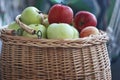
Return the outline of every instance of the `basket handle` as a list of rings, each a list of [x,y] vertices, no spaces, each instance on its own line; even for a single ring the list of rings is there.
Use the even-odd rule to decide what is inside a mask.
[[[0,36],[2,34],[15,35],[16,35],[16,31],[12,29],[2,28],[4,29],[0,29]]]
[[[31,34],[35,34],[36,32],[36,30],[32,29],[27,25],[23,23],[20,21],[20,16],[22,15],[17,15],[19,16],[16,16],[15,20],[17,24],[18,22],[19,26],[27,32]]]
[[[4,25],[6,26],[2,26],[2,28],[0,28],[0,36],[1,38],[1,34],[5,34],[12,35],[16,35],[16,31],[12,29],[8,29],[8,25]]]

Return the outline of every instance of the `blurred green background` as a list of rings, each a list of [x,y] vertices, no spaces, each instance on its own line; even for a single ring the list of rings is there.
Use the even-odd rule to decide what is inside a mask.
[[[107,26],[108,26],[109,22],[113,9],[115,1],[116,0],[0,0],[0,26],[2,26],[10,23],[14,20],[17,15],[21,13],[23,9],[29,6],[34,6],[36,7],[44,13],[48,13],[50,7],[55,4],[58,3],[62,3],[62,4],[70,6],[73,9],[74,13],[74,14],[79,11],[82,10],[90,11],[91,12],[96,15],[98,21],[98,25],[97,26],[99,29],[106,30]]]

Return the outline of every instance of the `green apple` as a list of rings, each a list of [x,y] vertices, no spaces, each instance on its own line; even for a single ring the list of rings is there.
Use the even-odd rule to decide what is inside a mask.
[[[73,38],[76,39],[74,38],[79,38],[79,33],[77,29],[76,28],[72,26],[73,32],[74,30],[74,34]]]
[[[68,25],[70,24],[64,23],[53,23],[49,25],[47,29],[47,38],[50,39],[73,39],[74,35],[74,31],[72,27],[73,26]]]
[[[33,35],[25,31],[23,33],[24,38],[25,37],[36,38],[40,37],[41,38],[46,38],[46,27],[44,25],[38,24],[33,24],[29,25],[30,28],[36,30],[36,33],[34,34]]]
[[[8,25],[8,29],[11,29],[16,31],[16,35],[17,35],[21,36],[23,31],[23,29],[15,22],[13,22]]]
[[[13,22],[8,25],[8,29],[12,29],[17,31],[20,27],[16,22]]]
[[[40,11],[35,7],[31,6],[26,8],[25,8],[21,14],[21,17],[20,18],[22,22],[28,25],[33,24],[40,24],[42,22],[42,18],[40,14],[39,13]]]

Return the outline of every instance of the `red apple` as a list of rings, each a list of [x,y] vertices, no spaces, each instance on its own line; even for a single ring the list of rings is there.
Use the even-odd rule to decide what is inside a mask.
[[[48,16],[48,20],[50,24],[53,23],[66,23],[71,24],[73,19],[73,10],[68,6],[67,6],[60,4],[56,4],[52,6],[49,11]]]
[[[85,27],[85,28],[81,30],[80,35],[81,39],[83,37],[86,37],[91,35],[95,35],[99,34],[99,30],[94,26],[89,26]]]
[[[79,32],[84,28],[88,26],[92,26],[96,27],[97,23],[97,21],[96,17],[93,13],[86,11],[80,11],[76,13],[74,19],[74,25],[78,30]]]

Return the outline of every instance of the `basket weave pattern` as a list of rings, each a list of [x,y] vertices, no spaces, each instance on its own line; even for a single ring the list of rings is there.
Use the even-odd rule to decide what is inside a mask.
[[[111,76],[110,63],[107,50],[106,43],[108,39],[107,36],[102,33],[101,35],[93,36],[90,37],[70,40],[58,40],[36,39],[32,39],[21,37],[13,36],[2,34],[1,37],[3,42],[1,60],[1,66],[2,80],[111,80]]]

